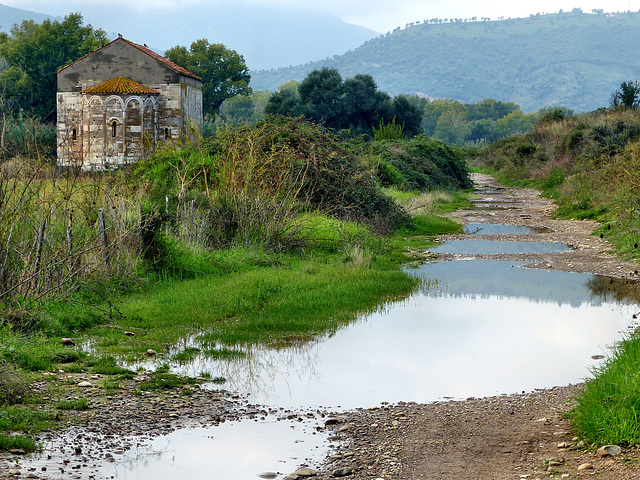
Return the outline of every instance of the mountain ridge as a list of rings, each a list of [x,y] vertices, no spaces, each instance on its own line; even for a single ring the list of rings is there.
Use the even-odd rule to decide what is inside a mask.
[[[531,16],[527,18],[490,21],[431,24],[421,23],[366,41],[363,45],[340,56],[285,69],[252,72],[252,88],[275,90],[281,84],[291,80],[302,80],[310,70],[323,67],[337,68],[345,78],[360,73],[372,74],[380,89],[391,94],[417,94],[433,98],[454,98],[464,102],[475,102],[488,98],[518,103],[526,111],[533,111],[548,106],[562,106],[581,111],[589,111],[608,104],[609,96],[621,82],[640,78],[640,54],[636,52],[640,39],[640,13],[606,14],[588,14],[574,12]]]
[[[225,5],[192,5],[170,8],[137,9],[134,5],[119,7],[116,11],[88,3],[80,9],[85,22],[108,32],[110,37],[115,37],[119,33],[137,43],[146,44],[161,53],[177,45],[190,46],[192,42],[205,37],[211,44],[220,43],[244,56],[248,68],[254,70],[294,65],[343,53],[360,45],[365,41],[376,36],[379,32],[345,22],[335,16],[300,10],[271,7],[251,6],[241,4]],[[23,10],[24,14],[39,15],[43,19],[48,16]]]

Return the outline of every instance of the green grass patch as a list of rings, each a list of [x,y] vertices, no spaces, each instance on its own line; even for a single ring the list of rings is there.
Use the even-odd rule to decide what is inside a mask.
[[[15,449],[21,449],[27,452],[33,452],[41,450],[41,446],[37,443],[31,438],[21,435],[6,435],[0,434],[0,450],[4,450],[7,451]]]
[[[19,406],[0,407],[0,432],[5,432],[20,431],[30,433],[53,427],[58,418],[56,414],[47,413]]]
[[[134,337],[122,337],[118,345],[107,347],[96,345],[96,349],[111,355],[137,357],[150,347],[159,352],[191,332],[204,329],[209,332],[206,338],[207,344],[216,347],[241,343],[270,342],[281,337],[321,334],[335,329],[356,317],[359,312],[368,311],[387,299],[405,295],[412,291],[418,281],[398,270],[399,261],[383,253],[376,253],[375,245],[370,249],[357,243],[355,239],[350,252],[344,249],[335,253],[319,251],[304,255],[262,254],[263,264],[244,268],[232,274],[213,277],[205,276],[190,280],[161,282],[144,292],[125,297],[120,308],[125,317],[112,321],[122,329],[142,332]],[[355,227],[340,235],[362,236],[367,240],[366,234]],[[190,351],[181,353],[188,357],[196,352]],[[97,328],[96,335],[104,332]]]
[[[190,385],[196,383],[193,379],[169,373],[159,373],[157,372],[147,380],[141,383],[138,387],[139,390],[144,391],[149,391],[168,390],[176,388],[180,388],[186,385]]]
[[[132,374],[133,372],[126,368],[119,366],[115,358],[111,356],[106,356],[99,359],[91,365],[93,367],[93,371],[98,374],[109,375],[113,375]]]
[[[225,359],[227,360],[244,358],[248,355],[245,351],[233,349],[223,348],[218,348],[216,349],[206,349],[203,353],[210,358],[215,359]]]
[[[113,381],[108,381],[104,382],[104,387],[107,395],[115,395],[119,393],[122,388],[121,384],[119,382]]]
[[[587,381],[585,390],[579,397],[577,406],[570,413],[576,433],[587,442],[598,445],[615,444],[626,446],[640,444],[640,377],[640,337],[633,336],[626,339],[614,349],[610,358],[599,368],[593,369],[594,378]]]
[[[171,357],[174,361],[181,362],[188,362],[194,359],[201,351],[199,348],[193,347],[188,347],[176,354]]]
[[[60,410],[67,410],[84,411],[89,409],[89,405],[88,401],[86,397],[82,397],[76,400],[66,401],[61,401],[56,404],[56,408]]]

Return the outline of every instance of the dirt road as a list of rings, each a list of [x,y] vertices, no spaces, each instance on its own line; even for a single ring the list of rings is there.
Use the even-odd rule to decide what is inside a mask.
[[[333,473],[350,473],[349,479],[475,479],[490,480],[594,477],[599,479],[618,480],[640,477],[640,453],[637,448],[624,450],[620,456],[598,458],[594,448],[582,448],[564,414],[570,409],[581,386],[577,385],[517,395],[424,405],[412,404],[393,405],[344,414],[334,430],[348,440],[325,466],[320,478],[332,478]],[[498,235],[495,239],[508,240],[560,241],[571,245],[573,250],[557,253],[506,255],[485,255],[480,257],[533,261],[538,268],[606,275],[635,281],[638,277],[638,265],[621,261],[609,253],[610,247],[592,232],[597,228],[596,222],[556,220],[549,218],[554,206],[534,190],[501,187],[488,175],[476,175],[474,179],[478,192],[475,210],[457,211],[451,216],[462,223],[487,223],[520,225],[540,228],[541,233],[521,235]]]

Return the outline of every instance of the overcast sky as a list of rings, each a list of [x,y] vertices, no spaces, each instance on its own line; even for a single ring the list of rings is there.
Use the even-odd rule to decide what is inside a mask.
[[[221,3],[232,4],[240,2],[268,6],[279,6],[316,11],[333,14],[347,22],[367,27],[383,33],[398,26],[403,26],[407,23],[433,18],[455,18],[488,17],[494,19],[501,17],[522,17],[537,13],[552,13],[562,9],[567,11],[577,7],[588,13],[593,9],[603,9],[608,12],[625,11],[629,10],[638,11],[640,7],[640,0],[547,0],[487,0],[483,1],[473,0],[320,0],[313,1],[298,0],[136,0],[135,4],[141,9],[150,8],[178,8],[182,5],[191,4],[202,4],[215,5]],[[84,6],[90,5],[94,8],[99,5],[104,5],[104,17],[111,17],[117,13],[117,4],[132,5],[130,0],[1,0],[2,4],[46,14],[63,16],[71,12],[82,11]]]

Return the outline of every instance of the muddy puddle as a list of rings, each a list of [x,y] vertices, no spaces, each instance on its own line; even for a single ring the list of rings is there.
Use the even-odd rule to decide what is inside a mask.
[[[213,377],[226,377],[225,388],[248,394],[254,403],[296,408],[326,407],[348,409],[378,405],[382,402],[412,401],[427,402],[449,398],[458,399],[524,391],[578,382],[588,376],[590,367],[596,364],[591,356],[603,354],[630,326],[637,308],[634,302],[615,297],[617,283],[603,277],[525,268],[525,263],[482,260],[429,263],[412,269],[410,273],[424,280],[423,288],[407,299],[357,321],[327,338],[284,348],[248,348],[246,358],[222,361],[199,356],[187,364],[174,364],[175,370],[191,375],[207,372]]]
[[[125,448],[105,450],[110,453],[100,455],[107,461],[93,461],[86,458],[87,451],[80,454],[64,455],[65,450],[73,450],[75,432],[57,439],[47,446],[47,452],[55,452],[52,459],[50,453],[35,455],[28,464],[42,474],[41,467],[45,467],[49,478],[64,478],[129,479],[196,479],[209,478],[247,480],[259,478],[282,478],[302,465],[316,465],[325,457],[329,443],[327,435],[315,432],[316,422],[310,421],[278,420],[274,418],[262,421],[243,420],[223,423],[215,427],[197,427],[181,429],[167,435],[154,438],[122,438],[119,443]]]

